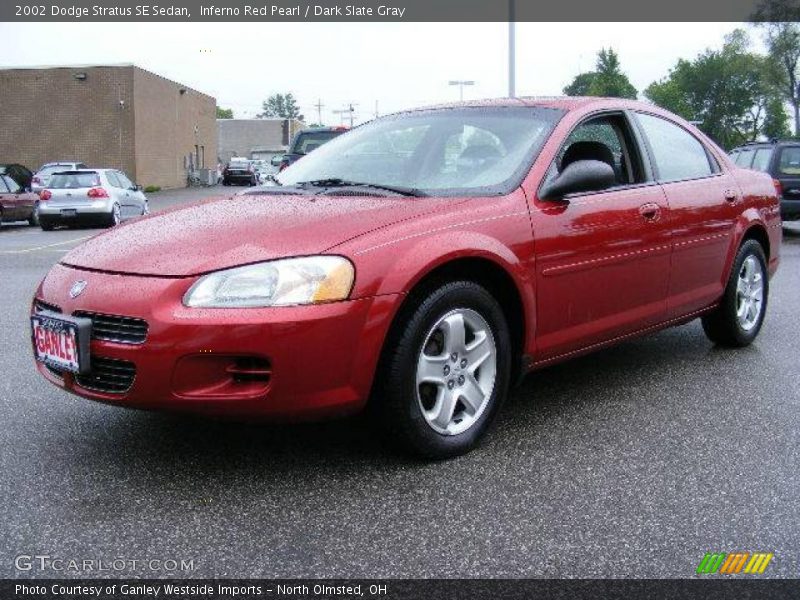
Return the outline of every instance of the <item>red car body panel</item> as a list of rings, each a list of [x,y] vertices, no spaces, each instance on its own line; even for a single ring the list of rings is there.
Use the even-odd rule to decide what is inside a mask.
[[[655,107],[631,101],[581,98],[555,100],[507,100],[479,103],[548,106],[566,110],[519,187],[506,195],[483,198],[380,198],[305,196],[221,199],[137,220],[95,238],[69,253],[45,278],[35,296],[69,314],[77,309],[137,317],[149,322],[148,340],[139,346],[92,340],[92,354],[136,362],[137,375],[131,390],[119,395],[84,390],[68,373],[59,378],[39,363],[37,368],[50,381],[84,397],[129,407],[174,409],[283,418],[313,418],[356,411],[366,403],[386,335],[408,292],[433,270],[461,259],[478,260],[503,272],[514,284],[522,307],[520,338],[526,367],[541,367],[636,335],[687,320],[714,308],[721,298],[737,248],[746,234],[768,241],[769,274],[777,270],[781,235],[778,201],[769,176],[739,169],[693,126]],[[705,178],[664,184],[653,182],[581,196],[567,203],[539,199],[538,187],[569,132],[586,117],[609,110],[634,110],[660,115],[686,129],[703,141],[720,166],[720,172]],[[200,309],[183,307],[182,297],[200,274],[253,262],[320,253],[348,256],[357,270],[350,300],[322,305],[255,309]],[[270,383],[233,388],[227,374],[233,360],[243,356],[261,357],[271,365]],[[73,301],[69,288],[78,279],[87,281],[86,292]]]

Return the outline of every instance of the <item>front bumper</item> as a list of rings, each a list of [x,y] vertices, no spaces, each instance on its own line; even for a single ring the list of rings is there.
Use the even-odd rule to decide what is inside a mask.
[[[180,299],[196,278],[171,279],[90,272],[56,265],[42,283],[35,297],[67,314],[82,311],[131,317],[148,321],[146,340],[141,345],[91,339],[92,359],[128,361],[137,369],[130,388],[118,394],[87,388],[69,373],[59,375],[37,362],[37,369],[46,379],[65,390],[89,399],[132,408],[176,410],[242,416],[259,416],[281,419],[315,418],[355,412],[365,405],[388,323],[399,296],[390,295],[312,306],[248,309],[198,309],[184,307]],[[229,374],[243,359],[269,365],[269,379],[237,381]],[[84,293],[76,299],[69,298],[69,289],[78,279],[87,281]]]
[[[800,219],[800,199],[788,199],[782,198],[780,201],[780,211],[782,220],[791,221]]]

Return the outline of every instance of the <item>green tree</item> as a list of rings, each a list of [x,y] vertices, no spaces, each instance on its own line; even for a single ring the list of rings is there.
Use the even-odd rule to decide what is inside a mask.
[[[595,71],[580,74],[562,90],[568,96],[590,96],[613,97],[636,99],[638,90],[630,83],[628,77],[621,71],[618,54],[611,48],[607,49],[602,48],[598,53]]]
[[[295,98],[292,93],[282,94],[278,93],[272,95],[262,103],[262,113],[258,114],[256,118],[264,118],[275,117],[287,119],[296,119],[303,120],[303,116],[300,112]]]
[[[780,92],[781,96],[791,104],[793,110],[794,130],[795,136],[800,136],[800,29],[797,22],[800,21],[800,8],[794,0],[764,0],[756,11],[754,18],[762,29],[771,64],[769,72],[773,83]]]
[[[775,125],[777,106],[774,101],[776,93],[768,75],[768,58],[749,52],[749,38],[743,30],[735,30],[726,37],[723,47],[719,50],[708,49],[691,61],[681,59],[665,78],[650,85],[644,92],[645,96],[655,103],[690,120],[697,121],[701,129],[726,149],[742,143],[754,140],[764,132],[765,123],[769,122],[772,129]]]
[[[218,106],[216,108],[216,119],[233,119],[234,117],[232,109],[224,109]]]
[[[766,106],[766,114],[763,125],[762,130],[763,135],[770,139],[778,139],[791,137],[791,132],[788,125],[788,117],[782,97],[777,95],[768,99]]]

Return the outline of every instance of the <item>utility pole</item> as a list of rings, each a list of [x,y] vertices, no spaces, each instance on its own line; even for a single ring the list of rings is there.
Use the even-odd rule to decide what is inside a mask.
[[[509,22],[508,45],[508,94],[510,98],[514,98],[516,96],[515,73],[515,0],[509,0]]]
[[[355,103],[349,103],[348,107],[344,109],[338,110],[334,110],[333,113],[341,115],[343,119],[345,114],[349,114],[349,120],[351,129],[354,125],[354,118],[355,108],[353,108],[359,104]]]
[[[459,86],[459,91],[460,101],[464,102],[463,101],[463,90],[464,86],[472,86],[476,83],[472,80],[451,80],[447,83],[451,86]]]
[[[317,103],[313,105],[317,110],[318,114],[318,121],[317,121],[319,125],[323,125],[322,118],[322,108],[326,105],[322,104],[321,99],[318,99]]]

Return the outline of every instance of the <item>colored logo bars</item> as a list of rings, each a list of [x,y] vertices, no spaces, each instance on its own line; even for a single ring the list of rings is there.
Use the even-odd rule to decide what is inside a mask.
[[[752,574],[760,574],[764,572],[773,557],[773,553],[756,553],[741,552],[737,553],[706,553],[697,568],[696,574],[712,574],[716,573],[725,574],[737,574],[741,573]]]

